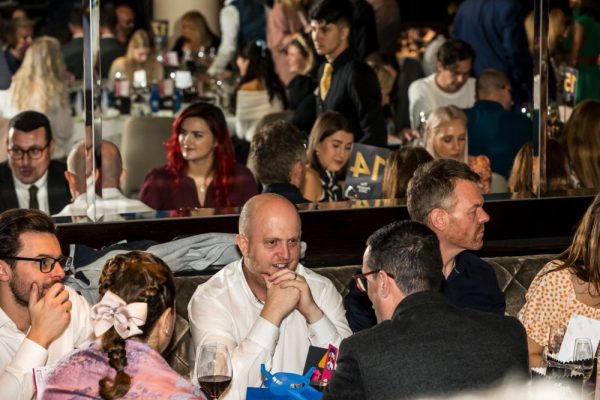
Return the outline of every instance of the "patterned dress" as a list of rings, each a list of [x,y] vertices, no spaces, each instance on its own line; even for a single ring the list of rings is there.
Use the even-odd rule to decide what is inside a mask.
[[[526,329],[528,337],[543,347],[547,345],[550,327],[554,324],[566,326],[573,314],[600,320],[600,309],[589,306],[577,300],[576,295],[571,279],[572,275],[569,269],[565,269],[558,271],[549,272],[561,265],[560,261],[555,260],[548,263],[536,276],[530,286],[526,295],[526,303],[518,314],[519,319]]]
[[[185,400],[198,399],[206,399],[199,388],[195,387],[187,380],[172,369],[160,354],[151,348],[148,344],[129,339],[126,343],[126,349],[127,365],[124,370],[131,378],[131,385],[129,390],[121,399]],[[116,374],[115,369],[110,366],[106,354],[101,350],[99,341],[91,343],[88,347],[74,352],[59,361],[49,375],[46,381],[46,388],[43,395],[43,400],[68,399],[101,399],[99,392],[99,381],[106,376],[114,378]]]

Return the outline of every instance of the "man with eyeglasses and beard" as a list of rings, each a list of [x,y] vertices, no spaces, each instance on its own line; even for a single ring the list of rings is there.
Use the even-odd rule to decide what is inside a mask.
[[[25,208],[38,209],[48,214],[54,214],[60,212],[64,206],[70,202],[70,194],[67,182],[65,178],[66,164],[56,160],[51,160],[55,145],[49,121],[45,115],[34,111],[25,111],[18,114],[10,120],[8,127],[7,147],[8,155],[8,160],[0,164],[0,212],[13,208]]]
[[[32,369],[53,364],[65,355],[92,339],[92,328],[89,312],[89,306],[83,297],[61,283],[72,262],[71,258],[62,256],[61,248],[55,233],[55,227],[50,217],[38,210],[12,209],[0,214],[0,389],[0,399],[31,399],[36,389]]]

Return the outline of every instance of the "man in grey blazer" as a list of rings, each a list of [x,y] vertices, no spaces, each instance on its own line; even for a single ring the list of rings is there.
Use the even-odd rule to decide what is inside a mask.
[[[376,313],[378,325],[347,338],[341,344],[337,367],[325,393],[325,399],[368,399],[387,400],[409,399],[425,396],[449,395],[460,391],[484,388],[496,383],[510,373],[523,378],[528,378],[528,355],[525,329],[517,319],[473,310],[455,308],[438,290],[442,281],[442,261],[439,242],[435,233],[425,225],[412,221],[402,221],[390,224],[378,230],[368,239],[361,274],[355,276],[357,286],[368,294]]]

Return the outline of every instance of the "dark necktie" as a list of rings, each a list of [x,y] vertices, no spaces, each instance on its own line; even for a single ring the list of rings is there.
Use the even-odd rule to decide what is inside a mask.
[[[37,197],[38,189],[35,185],[31,185],[29,188],[29,208],[32,209],[39,209],[39,205]]]

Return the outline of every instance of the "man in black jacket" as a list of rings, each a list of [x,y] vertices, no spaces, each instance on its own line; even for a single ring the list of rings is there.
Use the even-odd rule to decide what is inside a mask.
[[[378,230],[368,239],[361,274],[356,276],[357,286],[367,293],[373,304],[379,325],[351,336],[341,343],[337,367],[325,393],[325,399],[378,399],[409,399],[428,396],[445,396],[464,390],[485,388],[496,383],[511,373],[523,378],[529,377],[526,332],[518,319],[470,310],[462,310],[452,305],[438,290],[443,279],[440,246],[436,234],[423,224],[412,221],[403,221],[390,224]]]
[[[353,7],[349,0],[320,0],[314,4],[309,13],[313,41],[317,53],[325,57],[328,61],[320,67],[318,77],[319,86],[317,96],[317,114],[327,110],[337,111],[345,116],[351,123],[356,142],[382,147],[387,145],[387,136],[385,122],[381,105],[381,93],[377,78],[373,70],[366,64],[358,59],[350,45],[350,26],[353,16]]]
[[[12,208],[29,208],[38,209],[50,214],[58,213],[70,200],[70,192],[64,175],[66,170],[65,163],[51,159],[55,144],[48,118],[39,112],[31,111],[25,111],[18,114],[10,120],[8,128],[7,148],[8,152],[8,160],[0,164],[0,212]]]

